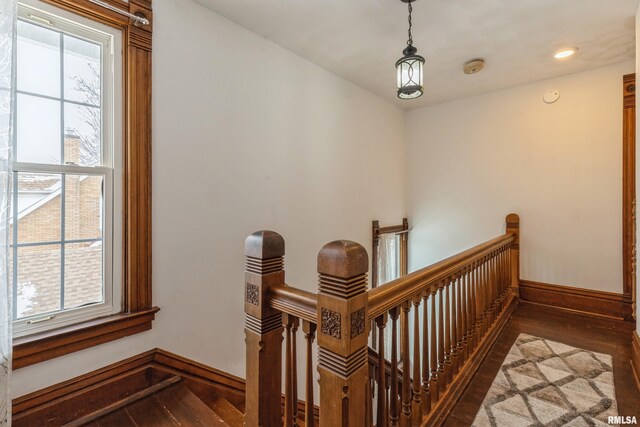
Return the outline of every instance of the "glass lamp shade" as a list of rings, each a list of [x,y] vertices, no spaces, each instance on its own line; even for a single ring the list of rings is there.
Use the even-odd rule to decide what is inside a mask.
[[[423,69],[425,61],[423,57],[416,54],[417,50],[412,46],[408,46],[404,51],[404,56],[396,62],[397,76],[397,96],[402,99],[411,99],[419,97],[423,94],[424,90],[423,83]]]

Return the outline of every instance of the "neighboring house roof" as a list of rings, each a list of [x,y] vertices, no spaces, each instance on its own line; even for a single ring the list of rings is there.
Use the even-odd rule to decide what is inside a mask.
[[[51,191],[57,187],[60,188],[60,178],[50,175],[25,173],[20,175],[20,179],[18,183],[19,191]]]
[[[61,288],[61,248],[59,244],[40,246],[28,246],[19,248],[17,287],[17,298],[16,311],[19,318],[53,312],[60,310]],[[101,241],[88,243],[69,243],[65,245],[64,296],[65,308],[76,307],[90,303],[103,301],[103,246]],[[43,225],[42,220],[61,213],[58,202],[51,205],[61,194],[60,180],[35,179],[23,181],[33,192],[45,195],[18,212],[18,220],[21,228],[26,220],[23,230],[42,230]],[[84,176],[79,179],[80,183],[92,183]],[[97,215],[95,211],[89,211],[88,216]],[[39,241],[33,237],[26,241]],[[48,208],[54,211],[48,212]],[[83,215],[87,215],[86,210]]]
[[[20,275],[17,288],[17,305],[16,309],[19,317],[24,317],[58,311],[60,307],[60,251],[49,250],[25,254],[20,259],[19,271]],[[67,260],[65,267],[65,292],[64,296],[65,308],[75,307],[89,303],[102,301],[102,245],[84,245],[75,247],[69,247],[65,249],[65,256]],[[20,281],[20,277],[26,278]]]
[[[61,187],[58,183],[57,189],[52,190],[50,194],[44,197],[39,199],[30,205],[18,212],[18,221],[27,215],[28,215],[41,207],[45,205],[57,197],[61,194]],[[13,223],[13,217],[12,214],[9,220],[11,226]]]
[[[18,212],[18,220],[31,213],[53,200],[61,194],[61,187],[60,180],[56,179],[54,184],[46,188],[35,190],[31,190],[29,191],[45,193],[50,191],[51,193],[44,197],[36,201],[32,204],[24,208]],[[13,216],[11,215],[9,219],[10,225],[13,224]],[[83,176],[80,178],[80,182],[84,181],[88,176]],[[42,180],[43,182],[48,180]],[[22,188],[22,185],[19,186]]]

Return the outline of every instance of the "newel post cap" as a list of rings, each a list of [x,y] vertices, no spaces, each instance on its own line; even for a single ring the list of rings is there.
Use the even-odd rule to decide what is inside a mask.
[[[352,278],[367,273],[369,266],[369,261],[367,252],[365,248],[356,242],[345,240],[338,240],[326,244],[320,251],[317,258],[317,272],[321,274],[346,279]]]
[[[245,256],[261,259],[267,259],[284,256],[285,252],[285,242],[283,237],[276,232],[268,230],[262,230],[254,233],[247,237],[245,241]]]
[[[508,227],[511,228],[518,228],[520,220],[519,215],[514,213],[511,213],[506,216],[506,222]]]

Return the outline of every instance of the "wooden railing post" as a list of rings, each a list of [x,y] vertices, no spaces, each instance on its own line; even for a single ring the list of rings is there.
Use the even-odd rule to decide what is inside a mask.
[[[349,241],[335,241],[324,246],[318,255],[319,290],[318,297],[318,365],[320,392],[320,427],[353,426],[364,426],[366,422],[366,410],[365,399],[371,399],[366,394],[365,383],[368,379],[368,344],[369,326],[367,310],[367,274],[369,262],[366,250],[357,243]]]
[[[249,236],[245,243],[246,268],[245,273],[245,307],[246,321],[245,325],[246,343],[246,405],[245,426],[252,427],[281,425],[282,361],[282,344],[283,336],[282,313],[268,306],[265,298],[271,287],[284,284],[284,239],[278,234],[272,231],[260,231]]]
[[[511,278],[511,286],[514,297],[519,297],[520,257],[519,249],[520,241],[520,220],[518,215],[513,213],[506,216],[506,229],[507,233],[512,233],[515,235],[515,239],[512,244],[510,250],[510,258],[511,270],[510,274]]]

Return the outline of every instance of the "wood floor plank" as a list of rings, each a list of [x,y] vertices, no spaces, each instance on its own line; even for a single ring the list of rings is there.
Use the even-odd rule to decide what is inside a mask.
[[[163,406],[166,410],[172,414],[177,421],[181,424],[192,426],[227,426],[227,424],[190,391],[181,384],[177,384],[154,395]]]
[[[101,419],[114,412],[116,412],[124,408],[133,403],[146,398],[161,390],[165,389],[181,381],[180,377],[174,376],[160,383],[151,386],[145,389],[131,395],[121,400],[112,403],[89,414],[87,414],[64,425],[64,427],[75,427],[84,426],[91,423],[94,420]]]
[[[139,427],[128,415],[124,409],[121,409],[91,423],[86,426],[88,427]]]
[[[170,412],[169,413],[155,396],[149,396],[149,397],[129,405],[126,410],[131,418],[140,426],[168,427],[180,425]]]
[[[234,406],[227,400],[219,395],[209,406],[212,410],[226,422],[231,426],[236,427],[234,426],[242,427],[244,423],[244,415]],[[301,427],[299,421],[297,426]]]

